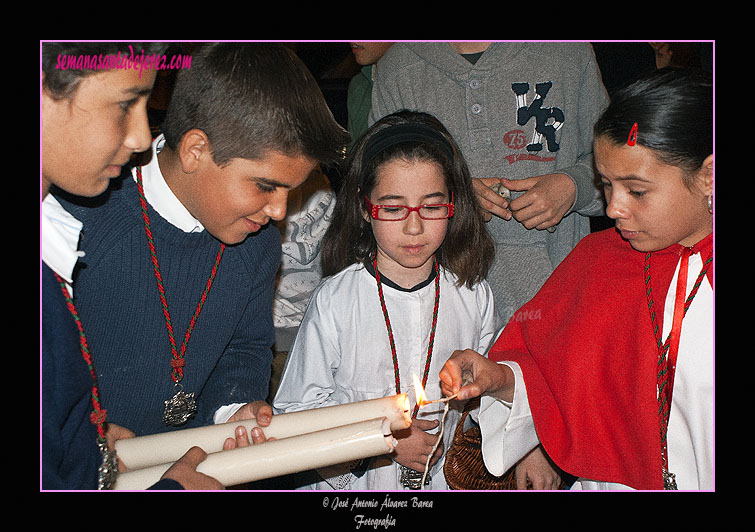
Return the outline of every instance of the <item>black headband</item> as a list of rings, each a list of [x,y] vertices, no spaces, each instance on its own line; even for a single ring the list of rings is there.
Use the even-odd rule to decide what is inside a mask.
[[[404,123],[387,127],[378,131],[367,142],[362,155],[362,169],[378,154],[388,148],[394,145],[406,142],[420,142],[432,144],[437,147],[452,160],[453,158],[453,148],[446,138],[435,128],[430,126],[418,123]]]

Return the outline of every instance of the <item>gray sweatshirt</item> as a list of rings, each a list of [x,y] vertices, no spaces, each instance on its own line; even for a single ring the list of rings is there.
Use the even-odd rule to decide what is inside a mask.
[[[556,266],[590,230],[589,217],[601,215],[605,209],[602,195],[595,185],[592,151],[592,126],[609,101],[591,46],[587,43],[499,43],[491,44],[474,64],[454,51],[448,43],[400,43],[393,46],[378,63],[375,74],[370,123],[401,108],[429,112],[444,123],[462,149],[473,177],[502,177],[518,179],[558,172],[570,175],[576,186],[576,198],[571,208],[553,232],[527,229],[514,219],[507,221],[494,216],[487,226],[496,244],[496,260],[487,275],[502,319],[516,318],[516,310],[534,295]]]

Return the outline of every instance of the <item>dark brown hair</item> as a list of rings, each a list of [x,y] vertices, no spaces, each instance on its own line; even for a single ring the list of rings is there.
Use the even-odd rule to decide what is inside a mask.
[[[175,150],[185,134],[192,129],[200,129],[208,136],[213,150],[214,162],[221,166],[235,158],[259,159],[272,150],[291,156],[304,155],[326,165],[341,161],[349,135],[335,120],[312,74],[294,52],[282,44],[272,43],[207,43],[192,53],[191,68],[179,72],[162,129],[168,146]]]
[[[595,139],[602,137],[617,145],[626,144],[630,132],[636,126],[636,144],[650,149],[663,163],[679,167],[689,175],[699,169],[707,157],[713,153],[713,88],[711,74],[697,69],[680,69],[668,68],[651,73],[617,92],[612,97],[610,103],[594,126]]]
[[[442,123],[430,114],[403,110],[387,116],[372,125],[356,142],[349,154],[344,182],[338,196],[331,225],[324,236],[322,252],[323,275],[332,275],[355,263],[367,263],[377,248],[371,224],[363,218],[364,200],[375,186],[378,170],[385,163],[399,159],[410,161],[429,161],[437,163],[442,168],[448,190],[453,194],[455,206],[454,214],[449,220],[445,239],[435,255],[439,264],[457,276],[460,286],[465,284],[470,287],[484,279],[493,260],[494,246],[483,219],[481,208],[475,195],[469,170],[459,148]],[[421,140],[400,142],[390,146],[363,162],[363,153],[374,135],[387,128],[406,123],[420,124],[434,128],[445,138],[453,156],[436,142]]]

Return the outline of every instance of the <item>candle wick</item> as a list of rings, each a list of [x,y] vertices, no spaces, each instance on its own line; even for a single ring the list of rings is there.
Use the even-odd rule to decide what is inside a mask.
[[[454,394],[454,395],[447,397],[429,401],[425,400],[422,401],[421,406],[429,405],[430,404],[442,402],[446,403],[454,399],[458,396],[458,394]]]
[[[420,485],[420,489],[424,490],[425,481],[429,471],[430,461],[438,447],[443,435],[445,419],[449,409],[449,401],[457,396],[455,395],[445,399],[441,399],[431,402],[444,402],[444,411],[442,415],[438,433],[438,437],[431,451],[428,455],[422,479]]]

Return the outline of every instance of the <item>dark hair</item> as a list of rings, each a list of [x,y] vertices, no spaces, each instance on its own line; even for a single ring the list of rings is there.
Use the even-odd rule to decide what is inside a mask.
[[[659,160],[667,164],[679,167],[689,173],[699,169],[707,157],[713,153],[713,101],[712,76],[703,70],[670,68],[657,71],[616,92],[612,97],[610,103],[594,126],[594,136],[606,138],[617,144],[626,144],[636,122],[636,143],[654,151]]]
[[[371,224],[362,217],[364,200],[375,186],[378,170],[383,164],[397,159],[436,162],[442,169],[449,192],[453,193],[455,207],[454,214],[449,220],[446,236],[436,255],[439,264],[457,276],[461,285],[471,286],[484,279],[493,259],[494,246],[485,226],[480,205],[475,195],[469,170],[458,146],[441,122],[430,114],[403,110],[387,116],[375,123],[359,138],[350,151],[343,185],[338,195],[331,225],[324,236],[322,251],[323,275],[332,275],[355,263],[367,263],[377,248]],[[433,127],[447,142],[441,143],[429,139],[399,142],[391,145],[371,157],[363,158],[364,152],[374,136],[386,129],[409,123]],[[451,147],[451,158],[445,145]]]
[[[193,55],[191,68],[179,72],[166,116],[162,126],[167,145],[175,150],[186,133],[192,129],[201,129],[209,137],[215,163],[222,166],[234,158],[258,159],[271,150],[290,155],[304,155],[324,164],[331,164],[340,160],[349,138],[348,134],[334,119],[313,76],[293,51],[283,45],[272,43],[211,43],[199,47]]]
[[[162,43],[144,42],[43,42],[42,47],[42,69],[43,75],[42,88],[53,98],[57,100],[71,97],[76,90],[81,80],[85,77],[103,71],[92,68],[84,68],[82,62],[82,68],[71,68],[72,64],[65,59],[88,58],[96,58],[100,56],[113,56],[138,57],[142,55],[163,54],[168,46]]]

